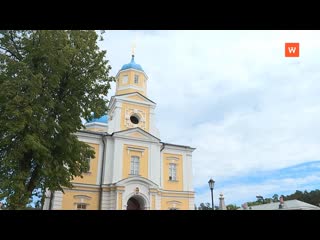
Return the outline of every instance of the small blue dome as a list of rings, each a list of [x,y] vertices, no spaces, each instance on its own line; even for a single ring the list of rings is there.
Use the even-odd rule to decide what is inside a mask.
[[[109,116],[105,115],[99,118],[95,118],[90,121],[87,122],[89,123],[96,122],[100,123],[104,123],[107,124],[108,122],[108,117]]]
[[[129,69],[131,68],[142,71],[144,70],[142,68],[141,65],[135,63],[134,59],[134,55],[132,55],[132,58],[130,63],[126,64],[123,65],[120,71],[123,70]]]

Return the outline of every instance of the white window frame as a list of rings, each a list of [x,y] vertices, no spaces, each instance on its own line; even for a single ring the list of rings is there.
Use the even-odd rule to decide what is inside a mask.
[[[138,156],[131,156],[130,167],[130,175],[139,175],[140,161],[140,157]]]
[[[134,82],[135,84],[139,84],[139,75],[135,74],[134,77]]]
[[[124,75],[122,79],[122,84],[127,84],[128,82],[128,75]]]
[[[169,163],[169,181],[177,181],[177,175],[176,177],[177,168],[177,164],[175,163]]]
[[[87,210],[87,208],[88,204],[84,203],[76,203],[76,210]],[[79,209],[79,206],[84,206],[85,208],[80,207]]]
[[[91,173],[90,169],[91,171],[91,165],[90,167],[92,158],[88,157],[90,158],[86,158],[86,161],[90,162],[89,163],[89,167],[87,171],[83,173],[89,174]]]

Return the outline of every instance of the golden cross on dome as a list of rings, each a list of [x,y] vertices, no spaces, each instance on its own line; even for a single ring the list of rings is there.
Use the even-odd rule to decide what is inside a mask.
[[[136,46],[135,41],[132,45],[132,55],[135,55],[135,50]]]
[[[132,56],[136,55],[135,54],[136,45],[137,39],[137,33],[135,33],[134,38],[132,45]]]

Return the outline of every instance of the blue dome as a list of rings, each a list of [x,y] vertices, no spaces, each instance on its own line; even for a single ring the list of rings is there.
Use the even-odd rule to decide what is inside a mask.
[[[129,69],[131,68],[142,71],[144,70],[142,68],[141,65],[135,63],[134,59],[134,55],[132,55],[132,58],[130,63],[126,64],[123,65],[120,71],[123,70]]]
[[[105,115],[99,118],[95,118],[90,121],[87,122],[89,123],[96,122],[100,123],[104,123],[107,124],[108,122],[108,117],[109,116]]]

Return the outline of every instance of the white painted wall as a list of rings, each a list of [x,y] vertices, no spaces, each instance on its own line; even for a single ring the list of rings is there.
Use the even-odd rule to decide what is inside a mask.
[[[54,192],[54,194],[52,208],[54,210],[61,210],[62,208],[63,193],[61,191],[58,191]]]
[[[102,184],[107,184],[112,183],[113,174],[114,162],[114,154],[115,150],[114,145],[114,140],[112,137],[108,136],[104,139],[106,139],[106,144],[105,159],[106,163],[105,161],[104,178],[104,183]]]

